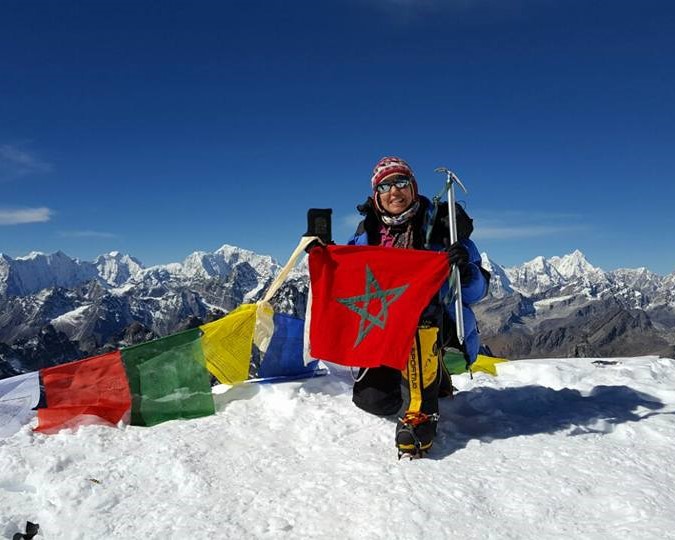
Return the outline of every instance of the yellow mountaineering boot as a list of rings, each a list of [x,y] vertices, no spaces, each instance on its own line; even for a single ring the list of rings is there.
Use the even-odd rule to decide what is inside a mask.
[[[419,327],[416,336],[403,377],[408,389],[409,400],[408,407],[403,417],[399,419],[396,428],[395,440],[399,455],[399,460],[403,455],[412,458],[421,457],[431,448],[436,431],[438,419],[438,395],[441,372],[439,368],[438,327]]]

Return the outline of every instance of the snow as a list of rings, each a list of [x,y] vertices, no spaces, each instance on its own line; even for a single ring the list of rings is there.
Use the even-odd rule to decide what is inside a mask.
[[[552,257],[549,262],[564,278],[569,279],[578,278],[594,274],[603,274],[602,270],[591,265],[580,250],[575,251],[562,257]]]
[[[259,255],[251,251],[225,244],[213,253],[198,251],[191,254],[181,263],[176,262],[144,268],[143,264],[135,258],[115,250],[99,256],[92,262],[70,258],[60,250],[49,255],[39,252],[32,252],[25,256],[14,259],[4,255],[0,256],[0,295],[9,294],[22,296],[34,294],[46,288],[58,287],[73,288],[94,279],[106,287],[119,288],[129,284],[133,285],[146,281],[161,281],[193,279],[228,278],[234,269],[244,263],[253,269],[248,271],[250,279],[255,279],[264,286],[276,273],[280,267],[271,256]]]
[[[267,283],[263,282],[259,282],[254,288],[249,291],[244,295],[243,302],[246,303],[252,302],[261,291],[266,288]]]
[[[108,284],[114,287],[122,285],[139,274],[143,269],[142,263],[136,259],[127,255],[122,254],[118,251],[113,251],[107,254],[99,256],[94,262],[99,277],[103,279]]]
[[[111,295],[118,296],[123,296],[133,291],[135,287],[135,283],[127,283],[119,287],[114,288],[110,290]]]
[[[481,255],[481,266],[491,274],[491,277],[489,287],[489,295],[495,298],[500,298],[514,293],[514,290],[511,286],[511,281],[503,268],[499,265],[490,259],[487,253],[483,252]]]
[[[76,259],[72,259],[60,251],[48,255],[38,252],[32,252],[24,257],[19,257],[13,260],[6,258],[4,266],[8,266],[0,277],[5,284],[3,288],[8,292],[19,295],[25,295],[34,293],[49,287],[60,287],[71,288],[90,280],[96,278],[96,270],[91,263],[82,263]]]
[[[535,310],[540,310],[543,308],[549,308],[554,305],[558,303],[573,299],[576,295],[566,295],[562,296],[557,297],[544,299],[536,301],[533,304]]]
[[[505,268],[504,271],[508,278],[513,289],[525,294],[537,294],[564,283],[565,279],[550,262],[542,256],[538,256],[518,267],[509,268]]]
[[[24,256],[20,256],[15,259],[18,260],[34,260],[38,258],[45,257],[48,255],[44,253],[37,251],[31,251],[30,253]]]
[[[77,308],[61,315],[51,320],[51,324],[57,327],[62,326],[72,326],[76,325],[81,324],[88,310],[92,306],[88,305],[84,305]]]
[[[496,379],[483,374],[453,378],[460,391],[453,400],[442,400],[440,432],[428,460],[397,461],[393,441],[395,419],[370,416],[351,405],[349,372],[339,367],[326,377],[294,382],[214,388],[218,412],[214,416],[187,421],[173,421],[149,428],[88,426],[48,436],[32,432],[29,425],[8,439],[0,439],[0,536],[10,537],[29,521],[39,522],[43,538],[418,538],[659,538],[673,537],[675,496],[675,360],[653,357],[605,359],[524,360],[499,365]]]

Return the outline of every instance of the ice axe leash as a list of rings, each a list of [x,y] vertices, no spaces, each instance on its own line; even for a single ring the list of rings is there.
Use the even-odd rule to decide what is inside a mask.
[[[457,184],[466,194],[467,190],[455,173],[445,167],[437,167],[434,172],[442,173],[446,175],[446,187],[448,199],[449,223],[450,243],[451,245],[458,241],[457,224],[455,206],[455,198],[454,185]],[[460,345],[464,344],[465,337],[464,333],[463,312],[460,271],[457,264],[453,264],[450,279],[450,286],[454,288],[456,328],[457,336]]]

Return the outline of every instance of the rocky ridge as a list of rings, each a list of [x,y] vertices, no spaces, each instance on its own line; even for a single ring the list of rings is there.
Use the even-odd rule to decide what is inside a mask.
[[[281,267],[272,258],[226,244],[214,252],[194,252],[181,262],[145,268],[136,258],[116,252],[101,255],[94,262],[79,261],[59,252],[48,255],[36,252],[16,259],[0,254],[0,377],[72,360],[176,332],[219,317],[244,302],[258,301]],[[663,277],[643,268],[605,271],[590,264],[580,251],[560,257],[538,257],[517,267],[502,267],[483,253],[483,266],[492,273],[489,295],[475,307],[483,341],[495,354],[513,358],[535,357],[675,355],[675,273]],[[295,269],[272,302],[280,312],[304,316],[308,285],[307,268],[304,262]]]
[[[562,257],[538,257],[517,267],[507,268],[500,266],[483,253],[483,265],[492,272],[489,296],[475,307],[483,339],[496,354],[518,358],[556,356],[560,357],[591,356],[630,356],[652,354],[672,355],[675,349],[675,273],[665,276],[658,275],[644,268],[605,271],[590,264],[579,250]]]
[[[212,253],[195,251],[182,262],[145,268],[137,259],[115,252],[99,256],[94,262],[79,261],[59,252],[51,254],[33,253],[25,257],[13,259],[0,254],[0,377],[72,360],[186,329],[221,316],[242,303],[257,301],[281,267],[271,258],[226,244]],[[304,314],[303,284],[292,279],[278,294],[277,310],[294,314],[294,306],[301,306]]]

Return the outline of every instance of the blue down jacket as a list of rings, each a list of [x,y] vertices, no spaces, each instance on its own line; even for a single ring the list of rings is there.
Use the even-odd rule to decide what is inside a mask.
[[[469,364],[474,362],[478,354],[480,342],[475,315],[470,306],[483,298],[487,292],[489,281],[489,273],[481,268],[481,256],[475,244],[469,237],[473,229],[472,221],[460,205],[456,205],[458,236],[460,241],[468,251],[470,279],[462,281],[462,298],[465,340],[464,351],[466,359]],[[413,222],[413,249],[424,249],[428,242],[428,249],[436,251],[444,251],[449,244],[448,211],[447,204],[443,203],[434,211],[434,206],[426,197],[420,197],[421,207]],[[351,245],[379,245],[381,223],[377,216],[372,199],[370,197],[365,203],[356,207],[364,217],[355,233],[347,243]],[[446,283],[439,292],[438,298],[431,304],[442,304],[444,309],[444,343],[458,347],[455,326],[455,315],[454,300],[450,305],[444,301],[450,286]]]

